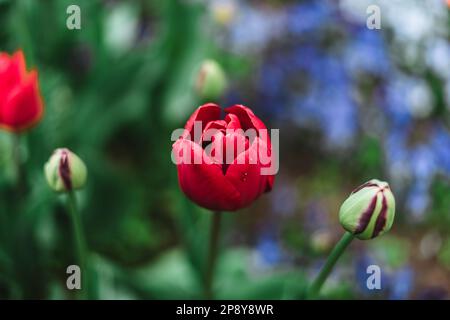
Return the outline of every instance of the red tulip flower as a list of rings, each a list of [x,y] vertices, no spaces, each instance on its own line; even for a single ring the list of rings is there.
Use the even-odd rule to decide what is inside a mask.
[[[173,145],[173,155],[177,164],[179,183],[182,190],[191,200],[203,207],[217,211],[233,211],[248,206],[263,193],[271,190],[274,182],[274,172],[262,170],[271,168],[272,160],[271,142],[265,125],[249,108],[241,105],[235,105],[224,110],[226,116],[221,120],[221,107],[211,103],[199,107],[190,117],[181,136]],[[249,138],[245,133],[252,131],[257,134]],[[196,132],[198,123],[202,132]]]
[[[43,113],[43,104],[39,90],[37,70],[33,70],[27,73],[23,52],[19,50],[11,56],[6,53],[0,52],[0,128],[13,132],[22,132],[36,124],[40,119]]]

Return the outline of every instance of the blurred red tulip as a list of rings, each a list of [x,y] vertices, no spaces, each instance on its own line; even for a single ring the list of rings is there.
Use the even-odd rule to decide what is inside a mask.
[[[13,132],[22,132],[36,124],[40,119],[43,113],[43,104],[39,90],[37,70],[32,70],[31,72],[27,72],[23,53],[20,49],[11,56],[6,53],[0,52],[0,128]]]
[[[182,190],[191,200],[203,207],[213,210],[233,211],[248,206],[263,193],[271,190],[274,182],[274,174],[266,175],[261,174],[261,169],[271,167],[272,156],[270,139],[264,124],[249,108],[241,105],[236,105],[224,110],[226,114],[225,119],[221,120],[221,107],[211,103],[199,107],[186,123],[184,133],[173,145],[173,153],[177,164],[179,183]],[[201,124],[201,137],[196,136],[196,124]],[[253,131],[257,135],[249,138],[244,132]],[[262,161],[263,153],[269,161]],[[185,155],[193,161],[186,162]]]

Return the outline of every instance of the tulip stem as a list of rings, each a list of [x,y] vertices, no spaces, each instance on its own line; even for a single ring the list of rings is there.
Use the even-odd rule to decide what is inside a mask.
[[[14,164],[16,173],[16,181],[17,189],[20,194],[25,191],[25,178],[23,169],[22,165],[21,146],[21,138],[20,134],[16,133],[15,132],[12,136],[13,159]]]
[[[209,300],[214,298],[213,291],[213,282],[215,265],[218,251],[219,238],[219,234],[221,222],[222,213],[219,211],[213,213],[211,227],[209,244],[208,257],[206,269],[205,284],[205,298]]]
[[[76,194],[72,191],[68,191],[68,204],[73,226],[73,235],[75,239],[76,249],[78,262],[81,272],[81,287],[80,298],[88,298],[88,280],[87,249],[83,231],[81,219],[78,208],[77,203]]]
[[[320,272],[313,282],[308,292],[308,298],[315,299],[319,293],[322,286],[328,277],[332,270],[335,264],[347,247],[351,242],[354,238],[353,234],[346,232],[335,246],[332,251],[330,255],[329,255],[325,264],[322,268]]]

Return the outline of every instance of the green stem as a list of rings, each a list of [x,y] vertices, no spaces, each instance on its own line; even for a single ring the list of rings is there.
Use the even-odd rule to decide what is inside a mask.
[[[213,282],[215,265],[218,251],[219,235],[221,220],[222,212],[214,212],[213,214],[211,228],[209,244],[208,258],[207,263],[206,269],[205,284],[205,299],[214,299],[213,290]]]
[[[322,286],[331,272],[335,264],[344,251],[354,238],[353,234],[347,231],[333,249],[327,260],[325,264],[316,278],[313,282],[309,290],[308,294],[308,298],[314,299],[319,293]]]
[[[20,134],[16,133],[12,133],[13,160],[15,168],[16,180],[16,184],[18,193],[21,194],[25,191],[25,178],[22,163],[21,147]]]
[[[77,203],[76,194],[72,191],[68,191],[68,203],[69,209],[71,216],[73,228],[73,233],[75,240],[77,255],[78,262],[81,272],[81,292],[80,296],[87,299],[89,290],[88,285],[88,275],[87,252],[87,248],[85,240],[82,226],[81,219],[78,208]]]

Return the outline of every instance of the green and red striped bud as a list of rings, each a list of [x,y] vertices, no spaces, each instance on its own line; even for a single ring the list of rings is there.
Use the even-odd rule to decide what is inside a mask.
[[[202,63],[198,72],[195,84],[195,89],[199,97],[205,100],[217,100],[223,95],[227,88],[228,83],[226,75],[220,64],[214,60],[207,59]]]
[[[75,154],[68,149],[64,148],[56,149],[53,154],[45,165],[44,170],[47,181],[50,187],[57,192],[63,192],[75,190],[84,187],[87,179],[87,169],[83,161]]]
[[[390,229],[393,223],[395,212],[395,200],[388,183],[373,179],[355,189],[342,205],[339,214],[339,220],[344,229],[351,233],[359,239],[364,240],[371,239],[381,235]]]

